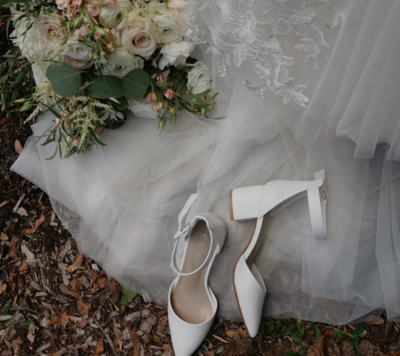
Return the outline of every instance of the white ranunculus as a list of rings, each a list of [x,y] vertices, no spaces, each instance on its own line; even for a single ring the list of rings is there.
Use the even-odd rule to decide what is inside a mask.
[[[87,59],[83,60],[76,59],[71,57],[67,55],[62,55],[59,59],[63,62],[65,62],[73,66],[74,68],[79,69],[83,68],[87,62],[88,61]]]
[[[107,7],[102,7],[98,19],[100,24],[105,27],[112,29],[112,28],[116,28],[133,8],[132,4],[130,0],[118,0],[115,6],[111,8]]]
[[[193,94],[201,93],[211,88],[212,80],[212,75],[208,67],[202,61],[198,61],[194,67],[190,71],[188,74],[188,81],[187,85]]]
[[[52,48],[57,48],[60,44],[61,40],[66,36],[65,28],[61,25],[65,20],[56,12],[53,13],[40,15],[35,18],[33,27],[36,29],[38,37],[45,43],[47,47]]]
[[[181,32],[181,29],[178,23],[171,14],[167,10],[165,13],[158,15],[153,18],[153,22],[157,25],[160,41],[162,43],[169,43],[176,42],[182,40],[183,36]]]
[[[194,48],[194,45],[190,42],[183,41],[175,43],[167,44],[163,47],[161,51],[162,57],[159,63],[159,67],[163,70],[167,65],[179,66],[184,64],[189,56],[191,52]]]
[[[46,72],[48,66],[46,64],[42,64],[38,65],[33,63],[32,66],[32,68],[33,76],[37,87],[41,83],[47,81]]]
[[[132,113],[139,117],[150,119],[157,119],[156,113],[152,109],[152,105],[154,104],[144,101],[146,100],[130,100],[128,109],[132,111]]]
[[[146,19],[142,17],[137,16],[132,19],[130,19],[128,14],[128,18],[121,23],[116,29],[122,31],[121,39],[122,45],[125,49],[137,55],[139,55],[147,59],[153,54],[156,49],[159,42],[157,31],[152,23],[146,29]]]
[[[129,54],[124,48],[116,48],[110,55],[110,64],[101,71],[107,75],[115,76],[119,77],[123,77],[131,71],[136,68],[143,68],[144,64],[143,58]]]
[[[62,54],[81,61],[87,61],[90,59],[89,55],[91,51],[90,47],[87,46],[83,43],[79,41],[76,37],[72,36],[68,40],[65,45],[65,47],[62,53]]]
[[[40,15],[32,21],[25,18],[19,22],[16,28],[11,35],[13,41],[21,50],[22,55],[26,57],[30,62],[39,64],[44,61],[53,58],[61,49],[60,41],[63,36],[64,38],[64,30],[62,27],[62,18],[57,14],[50,14],[48,15]],[[28,32],[25,30],[29,28]]]
[[[181,33],[184,37],[185,39],[187,28],[186,24],[187,20],[187,0],[170,0],[168,4],[168,9],[171,14],[175,19],[176,20],[180,27]]]

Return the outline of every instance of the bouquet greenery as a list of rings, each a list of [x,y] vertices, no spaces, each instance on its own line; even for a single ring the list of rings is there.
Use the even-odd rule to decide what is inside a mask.
[[[105,145],[101,140],[101,130],[119,128],[125,121],[123,111],[129,109],[138,116],[158,120],[158,135],[169,121],[172,128],[176,123],[178,111],[183,109],[201,117],[208,118],[215,106],[216,94],[210,95],[212,78],[209,70],[205,64],[190,57],[194,45],[185,39],[186,27],[186,0],[150,0],[18,0],[9,2],[0,1],[0,5],[11,8],[12,15],[7,24],[7,32],[12,20],[15,29],[10,36],[16,47],[14,53],[8,52],[6,57],[10,61],[23,61],[23,66],[29,66],[29,70],[20,69],[13,81],[25,83],[24,75],[33,76],[35,83],[31,96],[19,99],[16,94],[11,100],[22,105],[21,112],[32,111],[24,121],[28,122],[42,112],[51,111],[56,117],[54,124],[40,137],[45,137],[44,145],[56,141],[57,147],[52,158],[58,153],[66,158],[75,153],[85,152],[98,145]],[[11,77],[0,80],[7,84]]]

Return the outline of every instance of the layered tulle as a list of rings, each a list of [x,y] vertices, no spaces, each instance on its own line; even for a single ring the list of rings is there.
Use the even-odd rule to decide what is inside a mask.
[[[400,53],[400,41],[396,24],[400,9],[397,1],[376,2],[367,0],[309,1],[300,2],[207,0],[189,2],[189,37],[199,45],[194,56],[205,61],[213,71],[214,90],[220,92],[216,116],[227,116],[223,121],[198,121],[188,114],[181,115],[174,129],[157,136],[157,122],[128,115],[129,119],[121,129],[105,133],[102,138],[108,147],[94,149],[85,156],[79,155],[66,159],[43,160],[53,154],[51,145],[43,147],[30,140],[12,169],[28,178],[47,192],[58,215],[85,253],[100,263],[109,274],[147,298],[165,305],[173,273],[169,267],[178,213],[191,193],[198,192],[200,196],[190,210],[188,220],[201,211],[213,211],[228,224],[228,239],[211,272],[210,284],[219,302],[219,316],[227,318],[240,318],[232,285],[233,266],[251,237],[255,222],[231,222],[229,216],[229,191],[236,187],[263,183],[276,179],[312,179],[314,172],[325,168],[329,198],[326,240],[314,240],[311,230],[306,199],[301,199],[273,217],[267,237],[256,262],[268,289],[264,315],[287,316],[341,324],[378,314],[386,309],[389,318],[400,320],[399,302],[400,274],[399,254],[400,176],[398,133],[399,102],[396,96],[400,85],[395,59]],[[36,135],[43,133],[54,118],[46,114],[32,127]]]

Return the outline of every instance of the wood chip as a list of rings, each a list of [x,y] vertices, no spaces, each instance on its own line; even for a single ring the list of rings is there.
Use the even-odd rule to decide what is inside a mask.
[[[5,283],[1,285],[0,286],[0,294],[4,293],[5,292],[7,288],[7,284]]]
[[[34,234],[42,223],[45,221],[45,216],[42,214],[39,219],[36,220],[34,224],[34,227],[30,229],[25,230],[25,234],[30,235]]]
[[[9,239],[9,238],[5,233],[1,232],[0,236],[0,240],[4,241],[8,241]]]
[[[140,342],[140,338],[138,334],[136,332],[129,328],[129,331],[134,349],[133,356],[138,356],[140,355],[141,347],[142,347]]]
[[[113,330],[114,331],[115,343],[117,351],[121,352],[122,350],[122,343],[123,336],[121,332],[116,325],[114,325]]]
[[[50,355],[51,356],[59,356],[63,355],[68,352],[68,349],[65,347],[63,347],[63,348],[56,352]]]
[[[25,243],[24,239],[21,245],[21,252],[26,256],[27,260],[35,260],[35,255],[30,251],[26,245],[26,241]]]
[[[98,340],[97,343],[96,348],[94,352],[94,356],[99,356],[103,354],[104,350],[104,345],[102,340]]]
[[[79,254],[75,260],[73,264],[68,267],[67,270],[69,273],[73,273],[75,271],[81,266],[84,259],[84,255],[80,254]]]
[[[82,301],[82,298],[80,294],[76,292],[72,291],[67,287],[63,285],[61,286],[60,287],[60,291],[65,294],[70,296],[74,297],[79,300]]]
[[[168,321],[168,317],[167,315],[163,315],[165,316],[160,317],[157,324],[157,332],[162,333],[163,333],[165,328]]]
[[[22,153],[23,149],[21,144],[19,140],[16,140],[15,143],[15,149],[16,153],[18,153],[20,155]]]
[[[18,241],[19,238],[18,235],[14,235],[11,240],[9,246],[9,250],[8,252],[10,256],[12,259],[16,259],[17,258],[16,249],[16,245]]]

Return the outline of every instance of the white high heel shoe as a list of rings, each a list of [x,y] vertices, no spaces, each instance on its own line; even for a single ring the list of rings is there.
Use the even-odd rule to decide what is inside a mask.
[[[216,298],[208,285],[208,278],[214,259],[220,252],[224,244],[227,230],[224,222],[216,216],[210,213],[203,213],[197,216],[188,224],[181,228],[182,220],[198,195],[192,195],[187,202],[179,215],[179,228],[175,236],[176,241],[172,256],[172,267],[178,276],[171,285],[168,298],[168,317],[173,347],[176,356],[190,356],[200,345],[207,335],[214,321],[218,305]],[[185,238],[185,246],[184,255],[181,267],[177,267],[176,255],[179,236]]]
[[[264,185],[253,186],[233,189],[230,193],[230,204],[231,220],[238,220],[257,219],[255,229],[251,239],[236,263],[233,274],[233,282],[238,305],[244,322],[251,338],[257,335],[261,319],[264,301],[267,291],[263,279],[254,262],[266,235],[270,217],[283,209],[295,201],[307,195],[312,228],[315,239],[324,239],[326,235],[326,206],[329,202],[325,187],[325,170],[314,173],[314,181],[298,181],[278,180],[269,182]]]

